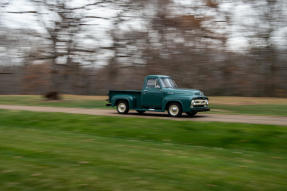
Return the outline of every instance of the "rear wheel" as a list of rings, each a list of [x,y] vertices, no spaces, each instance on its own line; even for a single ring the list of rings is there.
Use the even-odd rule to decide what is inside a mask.
[[[117,104],[117,112],[120,114],[127,114],[129,110],[129,106],[127,101],[123,100],[120,100]]]
[[[190,117],[194,116],[198,113],[194,111],[190,112],[186,112],[186,114]]]
[[[182,114],[182,108],[180,104],[178,103],[172,103],[170,104],[169,104],[168,108],[168,112],[169,116],[174,117],[180,117]]]
[[[138,113],[141,114],[145,113],[145,111],[141,110],[137,110]]]

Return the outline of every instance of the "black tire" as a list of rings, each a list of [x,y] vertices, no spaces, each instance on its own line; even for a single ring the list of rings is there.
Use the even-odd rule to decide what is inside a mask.
[[[177,103],[170,103],[168,106],[167,111],[168,109],[168,113],[170,117],[180,117],[182,114],[182,108],[181,104]]]
[[[129,106],[128,102],[124,100],[119,100],[121,101],[118,101],[116,108],[117,106],[117,112],[120,114],[127,114],[129,111]]]
[[[192,117],[196,115],[198,113],[194,111],[191,112],[186,112],[186,114],[190,117]]]
[[[142,110],[138,110],[136,111],[140,114],[144,114],[146,112]]]

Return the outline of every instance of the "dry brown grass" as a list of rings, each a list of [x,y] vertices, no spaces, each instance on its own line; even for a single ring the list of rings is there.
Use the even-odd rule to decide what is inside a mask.
[[[65,98],[63,99],[68,100],[105,100],[109,98],[106,96],[97,96],[81,95],[74,95],[66,94],[62,96]]]
[[[221,96],[212,97],[214,96],[210,97],[209,96],[210,102],[211,104],[226,105],[248,105],[267,104],[279,104],[277,105],[283,104],[287,104],[287,98],[279,98],[261,97],[245,97]]]
[[[97,96],[81,95],[77,95],[65,94],[60,95],[62,96],[64,100],[105,100],[109,97],[105,96]],[[0,95],[0,97],[26,97],[37,98],[37,99],[42,97],[40,96],[42,95]]]

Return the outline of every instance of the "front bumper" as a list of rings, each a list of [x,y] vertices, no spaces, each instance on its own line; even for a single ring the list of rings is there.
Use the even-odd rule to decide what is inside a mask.
[[[210,108],[208,107],[196,107],[192,108],[189,108],[190,111],[202,112],[206,111],[210,111]]]
[[[191,99],[190,106],[189,110],[192,111],[200,112],[203,111],[210,111],[208,100],[209,99],[196,98],[192,100]]]

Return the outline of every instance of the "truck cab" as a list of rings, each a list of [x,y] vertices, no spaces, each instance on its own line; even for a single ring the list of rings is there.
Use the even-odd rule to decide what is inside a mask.
[[[121,91],[113,90],[109,90],[109,106],[116,106],[118,113],[122,114],[127,113],[131,109],[135,110],[140,113],[144,113],[146,111],[152,111],[163,112],[168,111],[169,115],[173,117],[178,117],[185,113],[190,116],[194,116],[198,112],[209,111],[208,98],[201,91],[192,89],[182,89],[178,88],[176,84],[172,78],[168,76],[162,75],[149,75],[145,77],[143,86],[142,90],[119,90]]]

